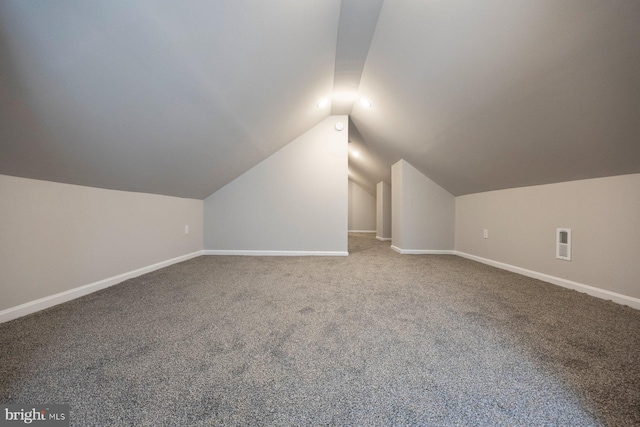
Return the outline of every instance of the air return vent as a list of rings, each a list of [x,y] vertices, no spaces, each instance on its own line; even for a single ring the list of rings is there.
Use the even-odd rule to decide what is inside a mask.
[[[556,235],[556,258],[564,260],[571,260],[571,229],[565,228],[557,228]]]

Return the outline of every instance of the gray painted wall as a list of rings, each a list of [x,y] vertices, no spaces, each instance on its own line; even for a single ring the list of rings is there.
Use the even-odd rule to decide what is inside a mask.
[[[391,186],[384,182],[378,182],[376,189],[377,196],[376,199],[377,204],[376,209],[376,227],[377,237],[386,239],[391,237],[391,213],[392,209],[391,204]]]
[[[640,299],[640,174],[627,175],[495,191],[456,197],[456,250],[474,255]],[[563,261],[555,258],[555,228],[572,228],[572,261]],[[488,228],[488,239],[483,238],[483,228]]]
[[[0,175],[0,198],[2,205],[0,212],[0,310],[6,309],[167,260],[202,250],[203,201],[148,194],[118,191],[64,184]],[[189,225],[189,234],[185,234],[185,225]]]
[[[348,229],[355,231],[376,231],[376,199],[363,188],[359,185],[351,180],[348,183],[349,204],[348,209]]]
[[[331,116],[209,197],[204,202],[204,234],[205,250],[276,251],[310,251],[347,252],[348,203],[347,116]],[[337,122],[342,122],[345,126],[344,130],[338,132],[334,127]]]
[[[392,244],[402,250],[454,250],[454,224],[455,200],[454,196],[434,182],[404,160],[400,160],[392,166]]]

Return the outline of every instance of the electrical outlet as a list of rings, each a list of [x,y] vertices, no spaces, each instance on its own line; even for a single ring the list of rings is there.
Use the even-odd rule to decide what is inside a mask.
[[[483,231],[483,238],[487,239],[488,237],[488,229],[485,228]]]
[[[189,234],[189,225],[185,225],[185,234]]]

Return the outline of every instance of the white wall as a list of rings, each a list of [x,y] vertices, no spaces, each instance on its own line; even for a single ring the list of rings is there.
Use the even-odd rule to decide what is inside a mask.
[[[148,194],[118,191],[64,184],[0,175],[0,311],[168,260],[203,250],[202,235],[203,201]],[[190,234],[184,234],[185,225],[190,225]]]
[[[402,214],[403,206],[403,188],[402,163],[400,161],[391,166],[391,179],[392,195],[391,199],[392,203],[392,246],[396,247],[402,247],[403,226]]]
[[[391,214],[392,210],[391,203],[391,186],[384,182],[379,182],[376,187],[377,194],[376,199],[377,204],[376,209],[376,230],[377,238],[386,240],[391,238]]]
[[[456,198],[456,250],[465,253],[640,299],[640,174],[627,175],[511,189],[461,196]],[[555,258],[555,228],[572,228],[572,261],[563,261]],[[488,239],[483,238],[483,228],[488,228]]]
[[[454,247],[454,227],[455,197],[449,193],[404,160],[400,160],[392,166],[392,248],[399,251],[410,251],[414,253],[424,253],[444,251],[452,251]]]
[[[359,185],[351,180],[348,180],[348,227],[349,231],[367,231],[372,232],[376,231],[376,198]]]
[[[206,199],[204,203],[204,241],[206,250],[222,252],[232,251],[293,252],[299,251],[347,255],[348,201],[347,116],[331,116]],[[342,122],[345,126],[344,130],[338,132],[334,127],[337,122]]]

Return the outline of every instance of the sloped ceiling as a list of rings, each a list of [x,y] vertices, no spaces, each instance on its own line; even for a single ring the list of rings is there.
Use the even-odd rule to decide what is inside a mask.
[[[403,158],[452,193],[459,195],[496,189],[640,172],[640,2],[621,0],[501,0],[405,1],[385,0],[358,90],[373,102],[373,109],[366,110],[355,104],[351,117],[369,148],[389,164]]]
[[[350,178],[371,190],[379,180],[389,180],[389,166],[402,157],[455,195],[520,186],[640,172],[640,2],[624,0],[455,0],[444,1],[356,0],[239,0],[163,2],[153,0],[93,2],[53,0],[49,2],[0,1],[0,173],[84,185],[203,199],[324,119],[332,111],[351,110],[350,138],[361,157],[350,156]],[[316,109],[317,100],[336,95],[330,108]],[[355,101],[356,95],[370,99],[373,105],[369,110]],[[354,90],[346,99],[335,91]]]
[[[194,1],[109,0],[104,2],[7,0],[0,2],[1,47],[0,58],[0,173],[91,186],[196,198],[205,198],[327,117],[330,111],[316,109],[316,101],[332,91],[340,0]]]

